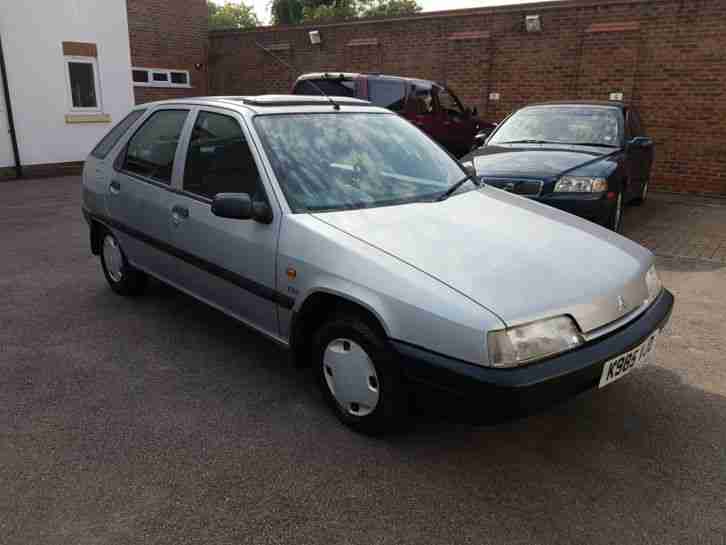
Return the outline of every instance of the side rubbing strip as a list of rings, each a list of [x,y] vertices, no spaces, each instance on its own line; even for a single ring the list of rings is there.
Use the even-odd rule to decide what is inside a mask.
[[[212,275],[225,280],[253,294],[277,304],[287,309],[292,309],[294,305],[294,299],[273,289],[217,265],[192,254],[179,249],[169,244],[149,236],[133,228],[107,217],[88,213],[91,218],[116,229],[159,250],[175,257]]]

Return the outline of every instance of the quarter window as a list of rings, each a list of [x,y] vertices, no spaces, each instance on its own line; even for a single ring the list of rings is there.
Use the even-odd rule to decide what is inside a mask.
[[[86,111],[101,111],[101,106],[99,92],[98,70],[96,59],[91,57],[66,57],[66,69],[70,95],[70,102],[71,110]]]
[[[114,127],[109,132],[96,146],[91,153],[95,158],[104,159],[116,144],[118,141],[137,120],[144,114],[145,110],[135,110],[130,113]]]
[[[169,184],[171,180],[175,155],[181,133],[188,114],[187,110],[160,110],[151,115],[129,141],[124,166],[126,171],[148,177],[163,183]]]
[[[247,193],[255,200],[263,200],[258,172],[253,156],[241,130],[239,123],[235,118],[217,113],[202,111],[198,115],[192,134],[187,155],[183,186],[184,190],[212,199],[216,194],[228,192],[239,193]]]
[[[374,104],[398,112],[403,110],[405,98],[405,87],[403,83],[397,81],[373,80],[369,80],[369,89],[370,101]]]

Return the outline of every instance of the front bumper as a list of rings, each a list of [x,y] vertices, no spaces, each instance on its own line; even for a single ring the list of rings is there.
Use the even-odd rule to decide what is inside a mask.
[[[548,194],[534,199],[537,201],[570,213],[606,227],[610,226],[616,204],[616,199],[609,199],[604,195],[587,195]]]
[[[514,369],[497,369],[480,366],[454,359],[397,341],[390,341],[399,353],[403,373],[408,379],[471,399],[502,402],[520,409],[534,409],[568,398],[598,385],[605,363],[616,356],[636,347],[651,335],[655,330],[663,328],[669,320],[674,303],[674,296],[665,288],[656,301],[640,316],[620,329],[588,343],[577,349],[538,363]]]

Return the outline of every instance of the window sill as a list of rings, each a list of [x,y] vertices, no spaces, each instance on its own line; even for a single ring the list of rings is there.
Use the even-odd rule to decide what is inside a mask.
[[[65,114],[65,122],[68,124],[99,123],[111,123],[111,117],[109,114],[97,113],[92,114]]]
[[[187,84],[176,84],[162,83],[164,82],[158,83],[154,83],[134,82],[133,85],[135,87],[158,88],[192,88],[192,86]]]

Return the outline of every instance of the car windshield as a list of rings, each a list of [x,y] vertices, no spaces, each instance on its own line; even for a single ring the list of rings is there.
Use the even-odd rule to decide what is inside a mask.
[[[467,174],[462,167],[437,145],[415,127],[395,114],[351,113],[304,113],[300,114],[266,115],[255,117],[255,124],[281,187],[293,212],[321,211],[364,208],[435,199]]]
[[[617,147],[620,141],[621,125],[619,110],[609,107],[564,106],[527,107],[515,113],[495,132],[489,144],[521,143],[532,142],[574,144],[606,146]]]

